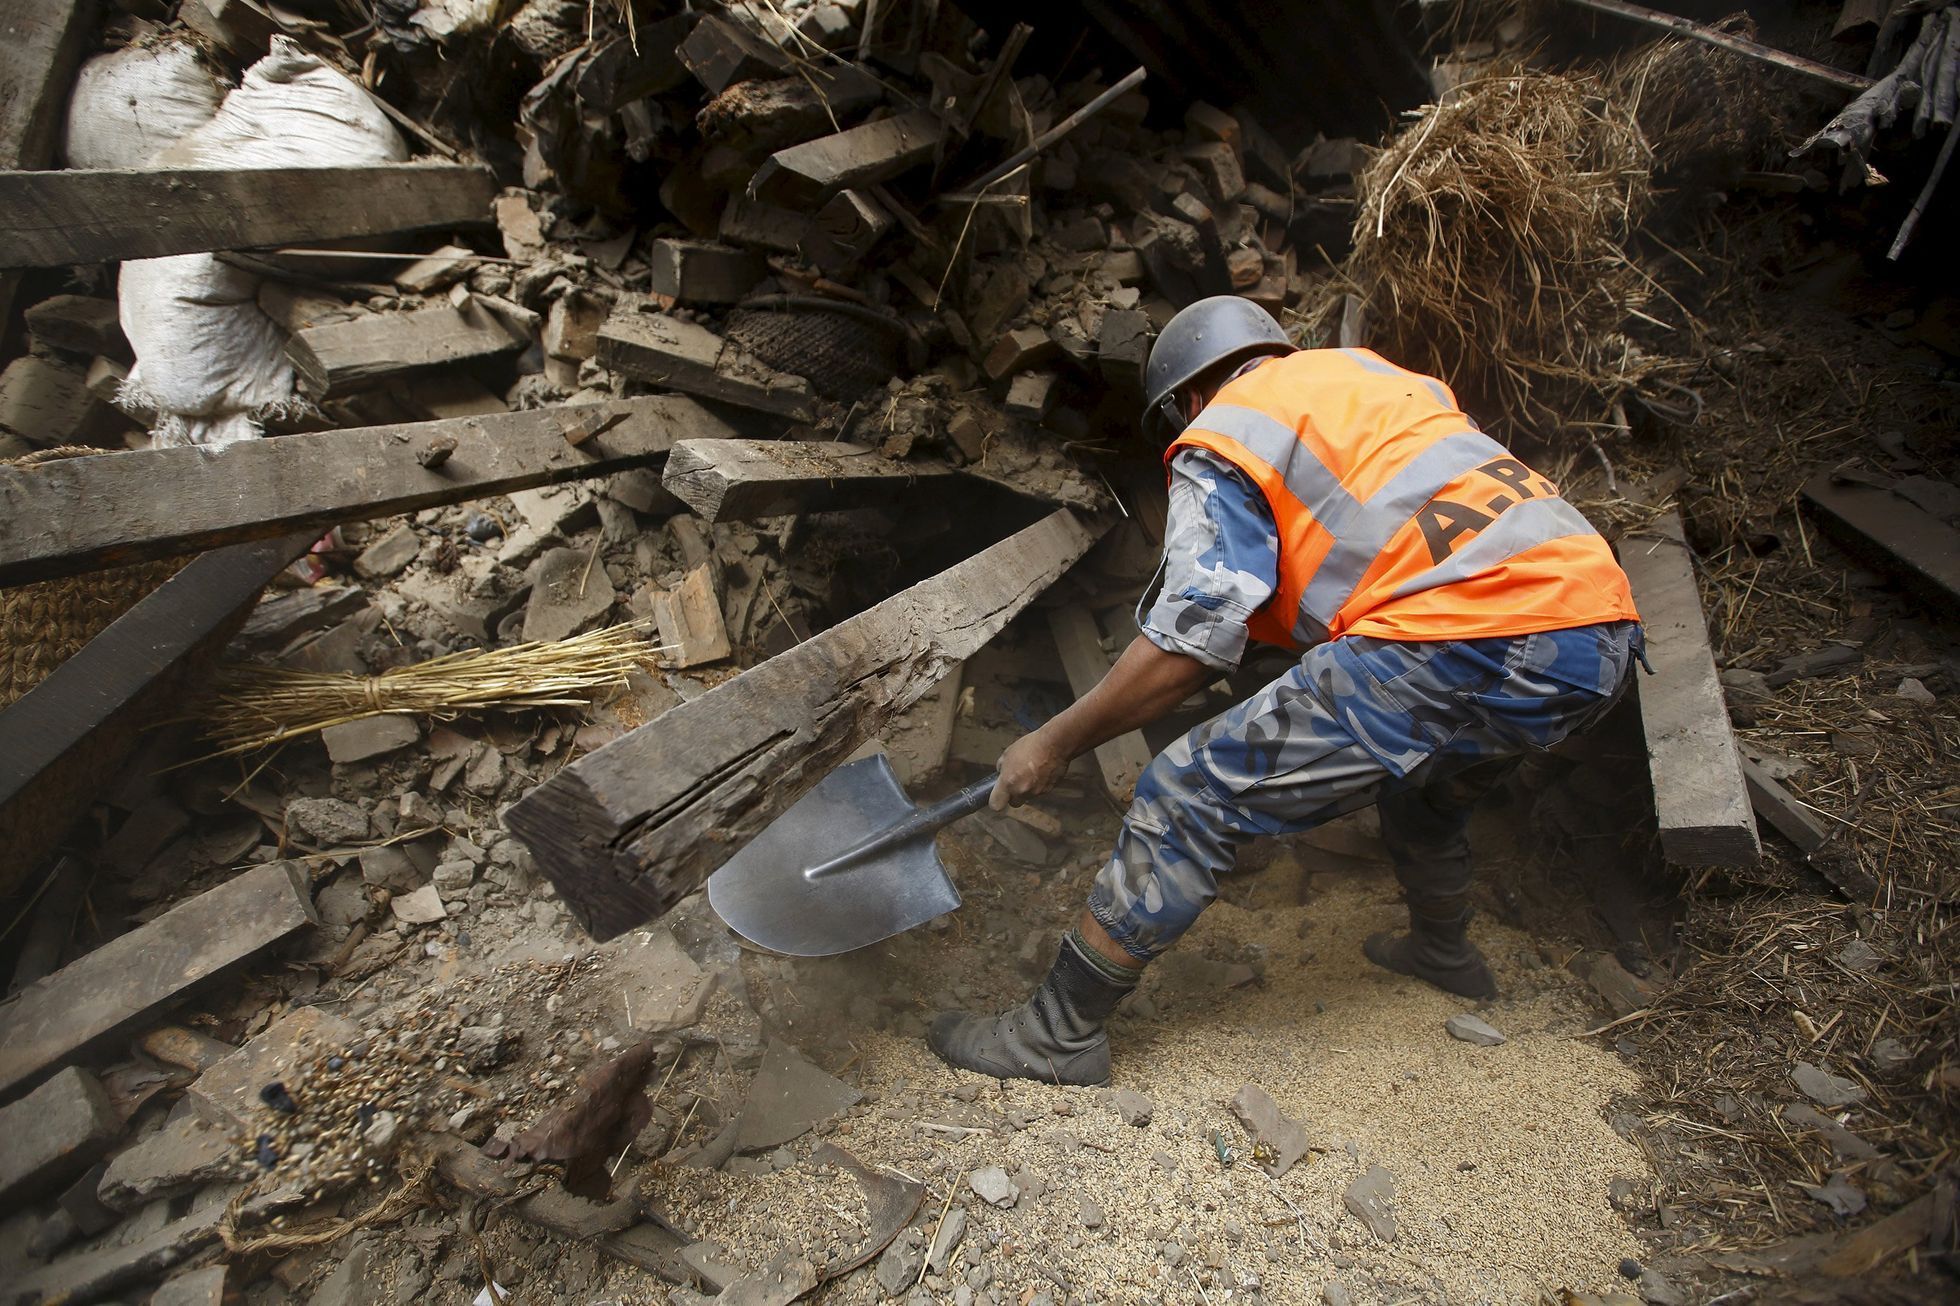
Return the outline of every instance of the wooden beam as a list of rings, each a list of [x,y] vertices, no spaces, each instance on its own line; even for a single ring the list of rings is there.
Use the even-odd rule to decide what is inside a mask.
[[[216,550],[196,559],[124,613],[39,684],[0,713],[0,849],[0,898],[49,853],[137,744],[139,730],[176,696],[186,678],[228,642],[266,584],[317,540],[317,531],[308,531]]]
[[[942,480],[957,473],[942,464],[904,462],[887,458],[866,446],[834,442],[691,439],[678,442],[668,457],[662,485],[708,522],[742,520],[812,510],[832,510],[885,504],[901,497],[918,481]]]
[[[1623,541],[1620,555],[1645,627],[1648,654],[1657,674],[1636,676],[1662,851],[1668,861],[1681,865],[1752,865],[1760,860],[1760,842],[1725,701],[1717,674],[1695,577],[1693,556],[1686,542],[1679,513],[1671,511],[1656,519],[1650,528]]]
[[[887,181],[932,157],[946,134],[939,117],[922,109],[861,125],[777,151],[762,163],[750,184],[750,194],[761,202],[799,209],[813,209],[843,189],[866,187]]]
[[[404,313],[375,314],[303,329],[292,336],[286,352],[303,387],[316,400],[335,398],[393,380],[422,369],[514,352],[528,344],[492,312],[473,304],[465,309],[445,306]]]
[[[1072,693],[1079,699],[1101,682],[1111,668],[1111,660],[1104,650],[1094,615],[1080,606],[1073,604],[1048,609],[1047,617]],[[1127,808],[1142,773],[1155,756],[1139,731],[1130,731],[1095,748],[1094,755],[1110,798]]]
[[[657,464],[679,435],[734,431],[699,404],[683,396],[656,396],[603,403],[269,438],[235,444],[216,452],[199,448],[153,449],[53,461],[28,469],[0,468],[0,587],[43,579],[353,520],[369,519]],[[597,432],[574,446],[569,436],[596,426]],[[115,513],[99,511],[105,502],[119,505]]]
[[[1714,27],[1623,0],[1566,0],[1576,6],[1627,20],[1712,45],[1825,82],[1854,93],[1861,92],[1873,85],[1873,79],[1800,56],[1794,55]]]
[[[526,844],[581,924],[596,938],[608,939],[666,912],[863,742],[933,687],[954,663],[975,652],[1084,553],[1098,533],[1062,509],[971,557],[727,681],[564,768],[508,810],[505,824]]]
[[[1759,766],[1745,758],[1742,762],[1743,775],[1753,807],[1758,814],[1791,841],[1807,859],[1828,840],[1828,830],[1787,790]]]
[[[1960,532],[1882,485],[1835,477],[1829,472],[1814,476],[1802,489],[1802,504],[1838,545],[1864,565],[1894,576],[1937,612],[1952,613],[1960,603]]]
[[[157,918],[113,940],[26,989],[0,1011],[0,1094],[35,1080],[96,1041],[157,1010],[195,984],[315,921],[309,884],[295,862],[265,863],[181,904]]]
[[[778,372],[706,328],[670,315],[641,312],[629,302],[620,304],[601,328],[597,337],[597,357],[606,367],[647,384],[798,421],[814,419],[814,392],[805,378]]]
[[[458,164],[405,163],[325,168],[78,170],[0,173],[0,268],[52,267],[258,247],[488,222],[497,184],[485,168]]]

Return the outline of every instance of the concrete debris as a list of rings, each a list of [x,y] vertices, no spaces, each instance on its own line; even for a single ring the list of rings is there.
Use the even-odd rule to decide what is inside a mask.
[[[1854,1105],[1864,1100],[1867,1095],[1866,1089],[1855,1081],[1832,1073],[1812,1063],[1799,1061],[1790,1072],[1790,1078],[1796,1086],[1820,1106],[1833,1109]]]
[[[1248,1082],[1231,1101],[1231,1111],[1254,1140],[1253,1155],[1271,1177],[1278,1179],[1307,1154],[1309,1146],[1306,1132],[1298,1122],[1288,1117],[1265,1090]]]
[[[875,1272],[875,1277],[886,1298],[896,1298],[918,1283],[921,1269],[927,1260],[924,1246],[925,1236],[918,1228],[909,1228],[902,1231],[880,1257]]]
[[[1468,1013],[1462,1013],[1449,1017],[1445,1023],[1446,1030],[1454,1038],[1480,1046],[1490,1047],[1504,1044],[1507,1040],[1503,1034],[1478,1016]]]
[[[970,1172],[967,1176],[967,1183],[973,1192],[989,1204],[1000,1207],[1012,1206],[1019,1199],[1020,1191],[1000,1166],[989,1166]]]
[[[0,1108],[0,1201],[10,1202],[58,1187],[93,1164],[122,1129],[122,1121],[96,1077],[74,1066],[61,1070],[23,1098]]]
[[[396,713],[363,718],[331,727],[321,733],[331,761],[343,763],[360,762],[411,746],[421,738],[421,729],[415,718]]]
[[[1123,1123],[1140,1129],[1149,1125],[1153,1118],[1155,1109],[1150,1099],[1130,1089],[1116,1089],[1105,1094],[1101,1100]]]
[[[449,914],[438,885],[430,883],[407,893],[392,898],[389,905],[394,917],[400,924],[411,927],[433,924],[446,919]]]
[[[1397,1233],[1394,1210],[1395,1186],[1392,1177],[1386,1169],[1377,1165],[1370,1167],[1344,1191],[1343,1200],[1346,1209],[1364,1223],[1375,1237],[1384,1242],[1393,1242]]]

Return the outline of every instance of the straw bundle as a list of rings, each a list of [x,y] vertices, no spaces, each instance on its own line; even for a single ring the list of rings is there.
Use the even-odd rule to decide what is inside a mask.
[[[1530,433],[1548,441],[1564,429],[1604,420],[1614,401],[1652,367],[1623,332],[1655,290],[1623,246],[1648,206],[1651,155],[1629,111],[1612,103],[1600,81],[1590,76],[1511,71],[1463,85],[1441,104],[1425,107],[1363,173],[1348,278],[1369,303],[1381,348],[1399,363],[1446,378],[1466,405],[1506,433]]]
[[[1739,54],[1698,41],[1669,39],[1644,45],[1616,59],[1605,73],[1612,97],[1634,118],[1652,150],[1656,170],[1675,182],[1722,186],[1754,161],[1778,135],[1783,123],[1760,66]],[[1756,30],[1746,15],[1737,15],[1714,26],[1753,39]]]
[[[467,709],[588,706],[594,690],[625,685],[627,671],[647,661],[660,648],[647,644],[642,634],[645,623],[634,621],[558,641],[539,641],[492,650],[452,654],[369,677],[246,664],[227,667],[201,713],[207,718],[206,734],[218,745],[217,757],[243,753],[379,714],[423,714],[445,719]]]

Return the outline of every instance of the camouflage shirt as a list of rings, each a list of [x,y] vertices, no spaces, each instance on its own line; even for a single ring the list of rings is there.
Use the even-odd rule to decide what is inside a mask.
[[[1155,602],[1139,625],[1143,634],[1164,651],[1183,654],[1222,672],[1236,669],[1244,655],[1249,617],[1272,596],[1278,581],[1278,543],[1275,523],[1268,505],[1250,479],[1222,458],[1204,449],[1184,448],[1172,458],[1162,584]]]

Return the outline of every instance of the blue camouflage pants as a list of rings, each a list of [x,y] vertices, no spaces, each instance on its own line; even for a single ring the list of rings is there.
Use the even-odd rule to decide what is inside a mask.
[[[1626,684],[1630,662],[1642,655],[1639,625],[1619,622],[1511,637],[1418,643],[1347,637],[1310,648],[1291,671],[1162,751],[1141,777],[1109,863],[1096,879],[1087,905],[1094,918],[1132,955],[1145,961],[1167,950],[1217,895],[1217,877],[1233,869],[1239,848],[1254,838],[1300,832],[1362,807],[1379,803],[1385,842],[1405,887],[1439,899],[1467,892],[1471,874],[1466,829],[1473,804],[1504,778],[1526,752],[1545,749],[1605,716]]]

